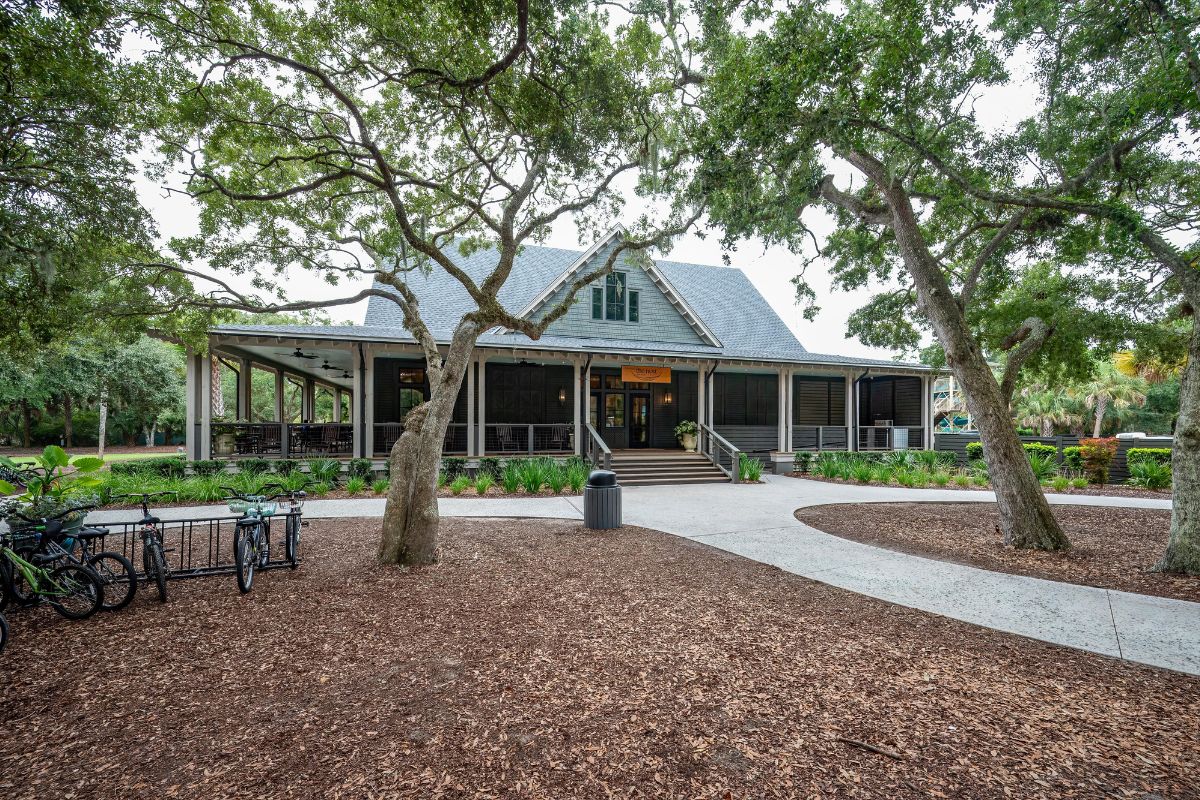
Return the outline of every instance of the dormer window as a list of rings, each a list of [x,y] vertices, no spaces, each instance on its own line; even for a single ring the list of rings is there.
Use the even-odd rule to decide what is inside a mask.
[[[592,287],[592,319],[598,320],[638,322],[639,317],[639,299],[637,291],[627,291],[626,272],[613,272],[605,277],[604,287]]]

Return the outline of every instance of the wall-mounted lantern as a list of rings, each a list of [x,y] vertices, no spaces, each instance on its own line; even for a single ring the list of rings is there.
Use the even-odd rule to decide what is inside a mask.
[[[558,395],[558,400],[561,405],[565,405],[566,399],[566,393],[565,388],[560,388]]]
[[[665,405],[671,405],[673,401],[673,397],[671,391],[666,391],[663,396],[663,401]]]

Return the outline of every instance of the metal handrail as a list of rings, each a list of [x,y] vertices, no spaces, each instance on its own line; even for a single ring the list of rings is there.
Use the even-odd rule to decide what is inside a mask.
[[[732,483],[738,483],[740,479],[740,466],[739,462],[741,451],[731,443],[706,424],[698,423],[698,451],[707,457],[720,470],[730,478]],[[721,462],[718,450],[728,452],[730,459],[730,468],[726,469]],[[709,446],[705,446],[706,438]]]
[[[589,435],[585,450],[593,468],[611,469],[611,450],[590,422],[585,422],[585,426]]]

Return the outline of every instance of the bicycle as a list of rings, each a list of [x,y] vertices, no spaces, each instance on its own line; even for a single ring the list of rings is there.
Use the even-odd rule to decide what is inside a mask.
[[[8,641],[9,635],[9,628],[8,623],[4,615],[0,613],[0,653],[3,653]]]
[[[0,583],[4,584],[0,597],[0,612],[10,600],[22,605],[31,605],[45,601],[61,615],[72,620],[84,619],[99,610],[104,600],[104,592],[102,580],[93,570],[77,562],[61,546],[65,536],[60,516],[44,519],[29,529],[0,535]],[[26,540],[22,545],[24,556],[12,548],[18,536]]]
[[[60,557],[92,570],[100,578],[103,588],[102,611],[116,611],[125,608],[135,597],[137,586],[136,574],[132,564],[123,554],[110,551],[96,552],[96,542],[105,538],[109,533],[107,528],[83,526],[78,532],[63,532],[61,540],[51,544],[61,550]],[[38,521],[17,512],[15,516],[36,526],[16,531],[17,537],[26,537],[25,550],[35,552],[40,542],[40,535],[36,528]],[[95,507],[85,506],[71,510],[75,512],[85,512]]]
[[[242,514],[235,524],[234,545],[236,577],[239,590],[244,594],[251,590],[256,570],[268,564],[270,543],[269,520],[278,510],[278,504],[273,500],[282,495],[245,495],[229,487],[221,487],[227,494],[227,504],[231,511]],[[269,484],[261,488],[284,488],[275,484]]]
[[[139,523],[139,530],[142,541],[142,549],[143,571],[147,580],[155,583],[160,602],[166,603],[168,599],[167,580],[170,575],[165,553],[172,552],[164,547],[163,536],[160,528],[161,520],[150,513],[149,504],[150,499],[159,496],[174,496],[176,492],[164,492],[150,493],[131,493],[119,495],[114,498],[136,498],[140,503],[143,516]]]

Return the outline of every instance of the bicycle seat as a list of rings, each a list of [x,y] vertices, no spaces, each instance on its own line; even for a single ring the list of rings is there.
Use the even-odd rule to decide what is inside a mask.
[[[144,517],[139,523],[144,525],[149,524],[158,524],[162,521],[157,517],[152,515],[148,515]]]
[[[93,539],[106,536],[109,534],[109,529],[101,527],[85,527],[75,534],[75,538],[82,539]]]

